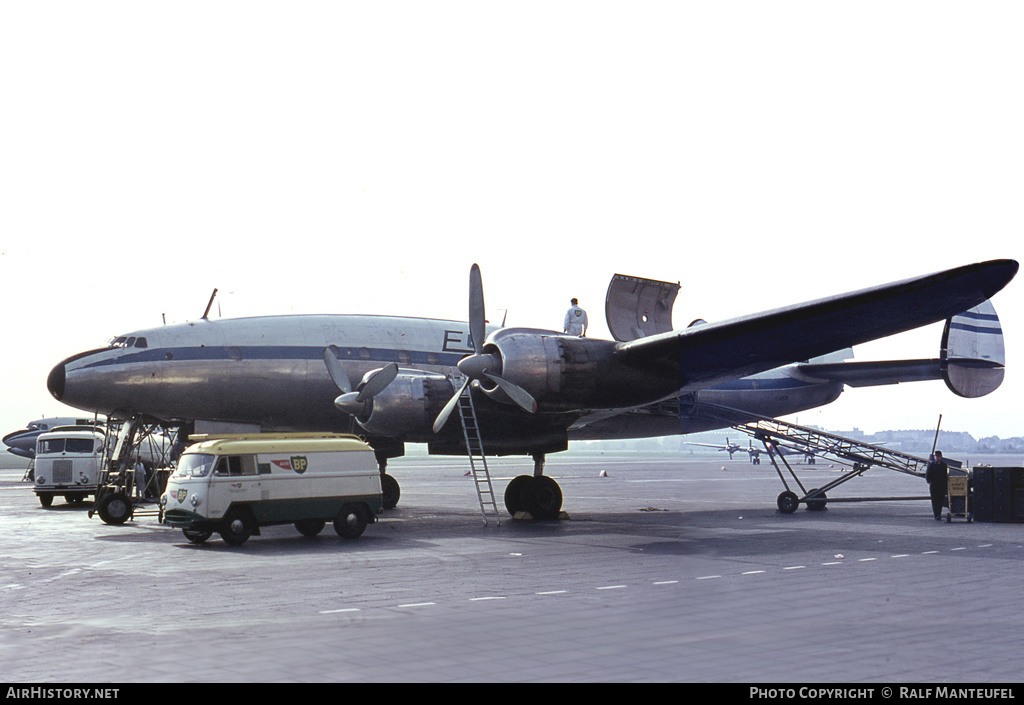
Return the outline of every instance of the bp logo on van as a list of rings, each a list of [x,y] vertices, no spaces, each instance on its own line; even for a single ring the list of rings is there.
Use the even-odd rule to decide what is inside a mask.
[[[299,474],[303,474],[308,469],[308,459],[304,456],[291,456],[290,459],[291,469]]]
[[[177,502],[182,503],[186,500],[188,489],[179,489],[176,494]]]

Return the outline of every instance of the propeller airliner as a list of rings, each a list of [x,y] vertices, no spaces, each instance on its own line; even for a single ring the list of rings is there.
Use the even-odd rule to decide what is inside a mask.
[[[663,436],[721,428],[762,417],[782,416],[832,402],[846,385],[886,384],[939,378],[961,396],[981,396],[1000,386],[1004,363],[1001,329],[989,299],[1013,279],[1019,267],[1014,260],[993,260],[720,322],[696,321],[687,329],[642,334],[649,312],[637,313],[637,333],[614,340],[575,337],[558,331],[496,326],[486,323],[481,272],[474,264],[469,275],[469,321],[359,315],[303,315],[201,320],[136,331],[116,338],[109,346],[72,355],[52,368],[46,384],[53,397],[75,408],[115,417],[144,416],[192,433],[274,431],[357,431],[375,450],[385,482],[387,507],[398,502],[398,483],[386,473],[387,459],[403,455],[405,443],[426,443],[431,454],[466,454],[461,425],[450,420],[461,394],[471,393],[488,455],[528,454],[534,458],[534,473],[514,479],[505,493],[506,508],[513,514],[524,509],[539,519],[557,516],[563,502],[560,487],[542,472],[545,454],[566,450],[569,440]],[[882,362],[847,361],[851,346],[945,320],[946,326],[939,359]]]

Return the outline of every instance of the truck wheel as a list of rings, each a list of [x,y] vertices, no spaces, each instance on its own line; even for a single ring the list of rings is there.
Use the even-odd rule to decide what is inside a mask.
[[[224,519],[223,527],[219,532],[223,540],[230,545],[235,546],[242,545],[252,534],[254,530],[252,525],[252,521],[248,513],[242,510],[236,509],[232,509]]]
[[[132,504],[130,499],[124,494],[120,492],[116,492],[106,495],[100,500],[96,509],[104,523],[111,525],[122,525],[127,521],[132,512]]]
[[[296,529],[302,534],[307,537],[315,537],[322,531],[326,523],[325,520],[319,519],[305,519],[295,522]]]
[[[42,507],[47,508],[51,507],[53,502],[53,494],[39,494],[38,498]]]
[[[333,524],[336,532],[340,537],[354,539],[362,535],[367,525],[367,521],[363,509],[360,505],[353,504],[343,505]]]
[[[183,529],[183,533],[187,540],[194,545],[200,545],[206,542],[212,536],[212,531],[206,530]]]

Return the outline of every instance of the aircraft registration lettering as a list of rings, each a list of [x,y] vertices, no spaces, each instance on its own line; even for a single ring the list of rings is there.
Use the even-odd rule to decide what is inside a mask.
[[[442,351],[447,352],[468,353],[473,353],[472,342],[467,334],[461,331],[455,330],[445,330]],[[466,341],[462,340],[465,335]]]

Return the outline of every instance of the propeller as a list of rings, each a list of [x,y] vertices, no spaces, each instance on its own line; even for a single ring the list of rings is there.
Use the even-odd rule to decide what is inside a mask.
[[[462,395],[471,382],[486,379],[498,387],[515,403],[529,413],[536,413],[537,404],[534,398],[528,392],[512,382],[501,377],[502,361],[500,354],[483,353],[486,330],[486,317],[481,273],[478,264],[473,264],[470,271],[469,288],[469,320],[470,336],[473,342],[474,353],[463,358],[457,364],[458,368],[466,377],[460,387],[444,406],[434,422],[433,430],[436,434],[443,428]]]
[[[357,391],[352,391],[348,377],[338,356],[338,348],[332,344],[324,350],[323,358],[329,374],[331,378],[342,393],[334,402],[337,408],[354,416],[358,416],[366,410],[366,403],[382,391],[398,376],[398,364],[391,363],[382,368],[368,372],[358,386]]]

